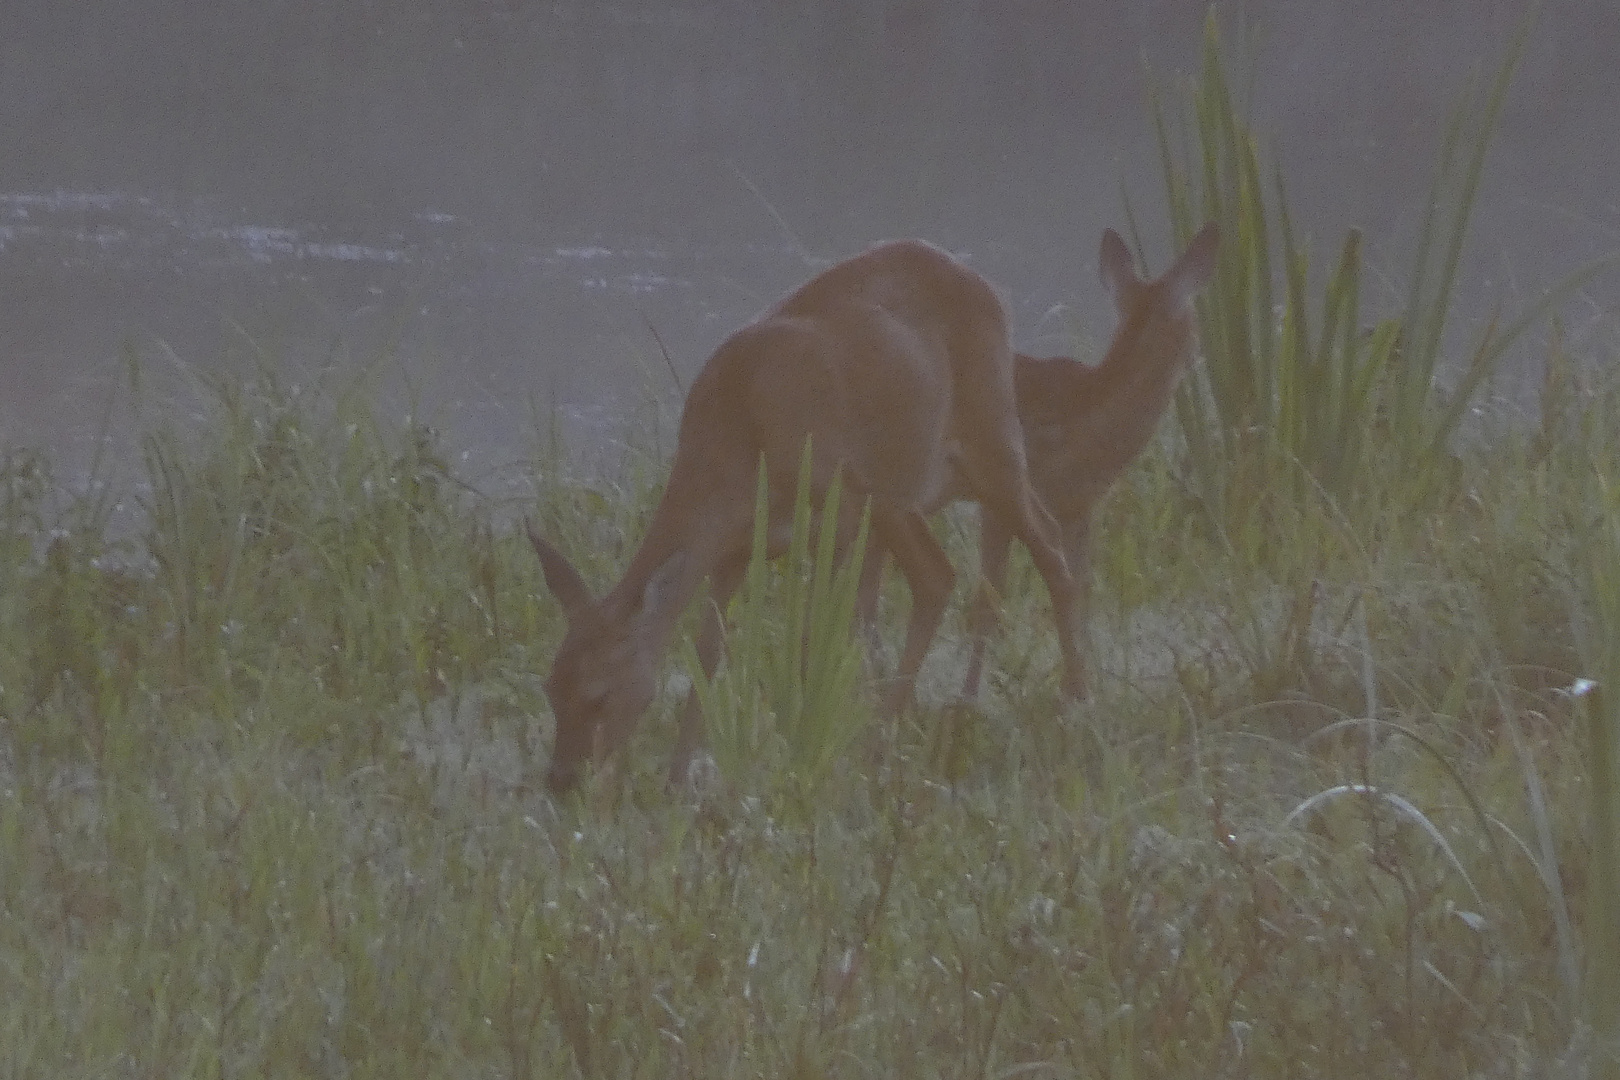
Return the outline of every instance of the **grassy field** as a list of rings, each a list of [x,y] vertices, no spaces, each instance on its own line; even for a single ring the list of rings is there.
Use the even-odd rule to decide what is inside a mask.
[[[1406,371],[1437,301],[1417,296],[1390,329],[1361,334],[1344,254],[1322,301],[1255,299],[1256,258],[1291,241],[1256,229],[1280,211],[1186,181],[1180,217],[1223,221],[1223,268],[1202,311],[1209,367],[1099,522],[1096,697],[1064,706],[1043,589],[1026,564],[1016,566],[983,701],[953,700],[963,655],[961,603],[923,674],[922,705],[891,727],[862,724],[848,752],[806,776],[786,732],[726,727],[720,777],[692,799],[666,794],[661,776],[686,675],[680,657],[620,776],[559,804],[542,792],[551,721],[539,684],[563,628],[512,512],[458,484],[430,430],[381,422],[363,394],[294,390],[273,376],[208,385],[208,419],[184,433],[155,424],[127,491],[70,491],[36,452],[11,448],[0,465],[0,1076],[983,1077],[1614,1076],[1620,1002],[1615,781],[1620,644],[1620,393],[1590,372],[1613,354],[1572,356],[1551,333],[1541,400],[1497,409],[1487,373],[1457,401]],[[615,477],[581,479],[543,448],[530,463],[542,525],[599,586],[626,562],[658,491],[660,448],[636,447]],[[1228,385],[1241,324],[1244,356],[1269,356],[1269,397]],[[1219,167],[1243,190],[1242,138],[1201,144]],[[879,666],[892,665],[904,587],[890,583]],[[970,516],[939,524],[970,583]],[[1201,88],[1205,134],[1222,129],[1210,56]],[[139,502],[138,529],[109,537],[113,498]],[[1300,418],[1287,405],[1327,393],[1340,413]],[[1355,429],[1354,461],[1316,440]],[[865,716],[872,690],[860,681],[841,707]],[[770,695],[735,678],[710,693]]]

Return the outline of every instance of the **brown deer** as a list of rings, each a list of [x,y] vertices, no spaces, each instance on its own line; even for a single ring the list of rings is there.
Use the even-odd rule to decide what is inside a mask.
[[[1003,305],[981,275],[924,242],[900,241],[881,245],[821,272],[722,343],[693,382],[684,408],[667,487],[640,546],[618,584],[596,600],[564,556],[529,527],[549,587],[567,612],[568,628],[545,686],[557,721],[549,783],[554,791],[572,786],[583,763],[600,760],[624,744],[656,692],[656,667],[680,615],[707,579],[711,587],[697,649],[705,675],[718,661],[724,607],[744,576],[750,550],[756,477],[763,457],[769,485],[771,547],[785,549],[802,450],[810,439],[813,495],[819,503],[836,472],[850,491],[838,525],[848,547],[860,505],[869,504],[874,545],[895,558],[913,598],[902,656],[884,707],[893,714],[910,702],[918,672],[943,616],[956,577],[947,556],[928,528],[924,515],[952,497],[976,500],[985,520],[1024,543],[1047,586],[1056,620],[1068,694],[1081,694],[1084,673],[1076,645],[1077,585],[1059,549],[1059,529],[1032,490],[1016,403],[1014,359]],[[689,697],[672,764],[672,781],[684,780],[689,756],[701,738],[701,714]],[[869,610],[879,571],[874,558],[863,583],[863,605]]]
[[[1195,353],[1192,299],[1211,279],[1219,237],[1215,224],[1205,225],[1167,272],[1154,281],[1139,279],[1124,241],[1111,228],[1103,234],[1099,259],[1100,275],[1113,294],[1119,323],[1104,359],[1094,368],[1066,358],[1037,358],[1018,354],[1015,367],[1016,397],[1031,481],[1039,499],[1060,525],[1065,559],[1077,585],[1077,623],[1082,659],[1089,650],[1090,524],[1092,510],[1151,439],[1183,373],[1191,366]],[[981,579],[969,617],[972,645],[962,693],[969,698],[978,693],[988,634],[997,622],[997,600],[1005,586],[1010,535],[997,516],[983,513],[981,527]]]

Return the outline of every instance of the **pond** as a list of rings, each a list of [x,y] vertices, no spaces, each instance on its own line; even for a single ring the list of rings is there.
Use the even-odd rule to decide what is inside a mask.
[[[135,356],[151,390],[142,415],[186,408],[186,373],[269,363],[298,377],[359,369],[377,356],[382,400],[440,426],[471,482],[520,453],[555,415],[574,443],[602,442],[647,393],[671,401],[723,336],[820,266],[888,236],[921,235],[964,255],[1004,291],[1021,348],[1081,352],[1109,331],[1108,305],[1094,274],[1097,237],[1126,222],[1120,193],[1128,191],[1152,262],[1168,251],[1144,71],[1153,71],[1174,103],[1178,78],[1197,68],[1205,6],[1160,0],[1130,5],[1049,0],[826,0],[789,4],[420,0],[405,4],[154,0],[89,12],[39,0],[11,0],[0,38],[0,359],[0,441],[44,445],[71,468],[85,468],[114,403],[113,440],[130,429],[129,359]],[[1386,304],[1399,296],[1447,108],[1471,67],[1492,71],[1519,17],[1511,4],[1421,6],[1392,0],[1326,3],[1215,5],[1228,28],[1247,12],[1252,65],[1231,49],[1260,133],[1275,150],[1300,221],[1325,253],[1349,224],[1364,226]],[[1598,0],[1545,3],[1503,117],[1463,271],[1463,320],[1522,303],[1561,272],[1616,246],[1615,162],[1620,14]],[[1615,283],[1601,280],[1569,316],[1584,341],[1604,340]]]

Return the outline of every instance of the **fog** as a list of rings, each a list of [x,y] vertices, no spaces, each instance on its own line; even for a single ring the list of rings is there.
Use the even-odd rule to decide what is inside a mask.
[[[133,354],[154,372],[245,365],[245,340],[292,372],[390,355],[473,478],[525,448],[537,413],[569,418],[569,439],[602,439],[646,388],[671,399],[724,335],[817,267],[885,237],[921,236],[964,254],[1005,292],[1021,347],[1055,352],[1108,335],[1108,311],[1093,266],[1101,229],[1124,224],[1121,191],[1129,191],[1155,266],[1167,256],[1162,194],[1146,100],[1149,71],[1177,103],[1179,80],[1197,69],[1205,6],[1180,0],[803,0],[765,4],[725,0],[540,3],[535,0],[111,0],[91,5],[5,0],[0,34],[0,441],[38,443],[81,463]],[[1250,27],[1248,65],[1229,54],[1251,100],[1254,125],[1287,178],[1293,213],[1324,259],[1350,224],[1366,229],[1377,304],[1400,293],[1449,106],[1472,72],[1492,73],[1525,8],[1487,0],[1259,0],[1215,6],[1226,28]],[[1488,163],[1462,275],[1462,321],[1516,308],[1576,264],[1619,248],[1620,9],[1606,0],[1543,3]],[[1570,335],[1594,358],[1608,357],[1618,287],[1610,275],[1565,308]]]

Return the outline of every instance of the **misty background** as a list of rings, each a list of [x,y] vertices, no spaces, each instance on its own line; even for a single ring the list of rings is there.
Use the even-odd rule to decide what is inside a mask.
[[[293,373],[385,354],[393,402],[407,380],[469,481],[522,453],[554,406],[572,440],[603,440],[647,389],[672,399],[726,334],[822,265],[890,236],[922,236],[965,256],[1004,291],[1020,348],[1047,353],[1106,340],[1112,324],[1094,266],[1102,228],[1124,226],[1121,191],[1129,190],[1154,269],[1170,255],[1146,89],[1151,71],[1178,106],[1180,79],[1197,71],[1206,6],[1185,0],[691,0],[102,0],[6,0],[0,8],[0,443],[42,444],[67,463],[83,463],[134,354],[149,373],[251,365],[247,341]],[[1214,5],[1227,29],[1249,28],[1250,63],[1226,53],[1271,158],[1283,168],[1296,221],[1325,262],[1349,225],[1363,226],[1383,304],[1401,295],[1447,113],[1471,71],[1492,74],[1527,6],[1493,0],[1255,0]],[[1577,264],[1620,247],[1620,6],[1609,0],[1550,0],[1542,5],[1487,165],[1460,284],[1462,328],[1520,306]],[[1563,310],[1576,353],[1610,357],[1619,286],[1611,273]]]

